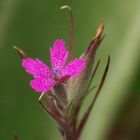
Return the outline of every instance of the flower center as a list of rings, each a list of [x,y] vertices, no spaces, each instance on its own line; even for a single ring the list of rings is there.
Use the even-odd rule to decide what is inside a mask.
[[[58,73],[57,69],[53,68],[52,69],[53,73],[56,75]]]
[[[56,68],[52,68],[52,70],[55,76],[54,78],[57,82],[60,78],[60,73],[59,72]]]

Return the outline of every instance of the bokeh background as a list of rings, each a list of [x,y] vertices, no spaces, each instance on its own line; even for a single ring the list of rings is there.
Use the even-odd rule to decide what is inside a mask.
[[[111,64],[107,80],[93,110],[82,136],[82,140],[140,140],[140,57],[140,0],[116,0],[118,1],[109,0],[62,0],[0,0],[0,140],[12,140],[14,132],[18,133],[21,140],[59,140],[60,136],[55,124],[51,118],[43,111],[38,102],[39,94],[35,93],[29,86],[29,82],[32,78],[24,70],[21,66],[21,59],[12,47],[14,45],[20,47],[32,57],[37,57],[45,61],[49,65],[49,48],[57,38],[61,38],[67,42],[68,42],[68,32],[69,16],[67,11],[60,11],[59,7],[65,4],[69,5],[73,8],[75,28],[74,33],[74,53],[77,58],[85,50],[96,31],[99,24],[103,19],[106,23],[106,27],[104,32],[106,36],[99,49],[96,56],[96,60],[101,59],[101,64],[93,84],[98,84],[104,69],[108,54],[111,54]],[[83,113],[94,93],[94,90],[85,101],[81,114]]]

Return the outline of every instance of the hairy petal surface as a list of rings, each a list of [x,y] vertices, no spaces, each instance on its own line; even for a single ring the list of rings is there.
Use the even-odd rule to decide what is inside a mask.
[[[52,88],[55,84],[56,83],[53,79],[49,78],[50,79],[43,78],[39,78],[34,80],[33,79],[30,83],[30,86],[37,92],[44,93]]]
[[[51,63],[52,67],[58,70],[62,69],[64,66],[66,62],[68,56],[68,52],[66,50],[65,46],[65,42],[60,39],[57,39],[54,43],[52,48],[50,48],[50,55]]]
[[[73,77],[77,75],[83,70],[85,63],[84,59],[76,59],[72,61],[70,61],[70,63],[65,66],[62,70],[62,77],[66,75],[70,75],[69,76]]]
[[[35,78],[45,77],[48,78],[53,78],[53,73],[49,67],[40,60],[38,59],[27,58],[22,60],[22,66],[25,68],[26,72],[27,72],[33,76]]]

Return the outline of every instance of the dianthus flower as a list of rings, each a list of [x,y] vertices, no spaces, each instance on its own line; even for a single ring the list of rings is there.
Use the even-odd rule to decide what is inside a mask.
[[[50,49],[50,54],[51,68],[46,65],[45,63],[38,59],[39,58],[33,59],[28,57],[23,59],[22,61],[22,65],[28,73],[32,75],[34,78],[34,80],[31,80],[30,85],[35,91],[40,93],[44,93],[53,88],[54,86],[62,81],[62,82],[67,79],[71,77],[75,77],[77,75],[83,70],[85,63],[83,58],[75,59],[66,64],[68,56],[68,51],[67,51],[65,46],[65,42],[60,39],[57,39],[54,43],[52,47]]]

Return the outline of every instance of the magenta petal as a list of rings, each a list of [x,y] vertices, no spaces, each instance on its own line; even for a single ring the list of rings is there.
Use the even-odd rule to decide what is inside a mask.
[[[66,50],[65,46],[65,42],[60,39],[57,39],[54,43],[52,48],[50,48],[50,58],[51,56],[50,60],[51,58],[51,63],[52,67],[58,70],[63,68],[66,62],[68,56],[68,52]]]
[[[50,68],[40,60],[39,59],[25,58],[27,59],[23,59],[22,64],[22,65],[29,74],[30,74],[35,78],[44,77],[48,78],[52,78],[53,76],[53,74]]]
[[[30,86],[37,92],[44,93],[49,90],[54,86],[56,82],[52,79],[48,78],[50,79],[43,78],[39,78],[34,80],[33,79],[30,83]]]
[[[76,59],[72,61],[70,61],[70,63],[65,66],[62,70],[61,74],[63,74],[60,76],[64,77],[62,76],[68,75],[72,77],[76,76],[78,74],[83,70],[85,63],[86,62],[82,59]]]

